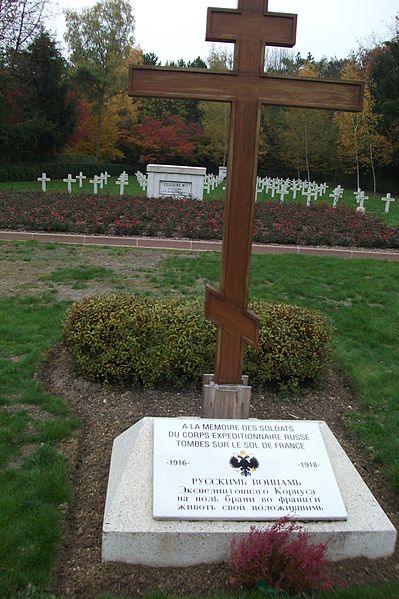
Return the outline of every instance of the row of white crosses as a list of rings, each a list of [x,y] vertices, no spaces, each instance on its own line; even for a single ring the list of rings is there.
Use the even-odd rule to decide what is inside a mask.
[[[326,183],[318,184],[315,181],[311,182],[301,180],[265,177],[263,178],[257,177],[256,196],[264,191],[267,193],[271,192],[272,199],[277,195],[283,204],[286,195],[292,192],[292,199],[295,200],[299,191],[306,199],[306,204],[308,208],[313,198],[315,202],[326,193],[328,187]],[[223,173],[218,176],[211,174],[205,176],[204,185],[205,190],[208,194],[224,180],[225,176]],[[98,194],[98,188],[103,189],[104,185],[107,185],[110,175],[106,172],[96,175],[89,182],[93,187],[94,194]],[[70,173],[63,181],[67,184],[67,189],[68,193],[72,193],[72,183],[79,182],[79,188],[83,187],[83,180],[87,178],[81,171],[74,179]],[[358,205],[356,210],[361,213],[365,213],[365,209],[364,202],[370,198],[359,188],[354,193]],[[124,194],[125,188],[129,183],[129,176],[124,170],[116,180],[116,184],[120,187],[120,195]],[[343,196],[344,189],[338,185],[329,196],[333,201],[333,209],[337,206],[338,202]],[[138,182],[143,190],[147,188],[147,176],[139,171],[135,173]],[[391,202],[395,201],[390,192],[381,200],[385,202],[385,213],[389,213]],[[43,193],[46,192],[46,183],[52,180],[45,173],[36,179],[41,183]]]
[[[356,210],[361,213],[365,213],[364,202],[370,198],[364,195],[366,194],[359,187],[358,190],[354,193],[358,206]],[[387,193],[385,198],[381,198],[381,201],[385,202],[385,206],[384,211],[385,213],[389,213],[391,201],[392,202],[396,201],[391,195],[391,193]]]
[[[309,207],[312,199],[315,201],[324,196],[328,188],[327,183],[319,184],[315,182],[303,181],[299,179],[295,180],[266,177],[263,178],[257,177],[256,196],[264,191],[268,194],[270,192],[272,198],[279,197],[281,203],[283,203],[286,195],[292,192],[292,198],[294,201],[299,193],[306,198],[306,206]],[[354,194],[358,205],[357,211],[365,214],[365,209],[364,202],[370,198],[359,188]],[[333,201],[333,208],[336,208],[339,200],[343,197],[344,190],[339,184],[329,196]],[[389,213],[390,203],[396,200],[388,193],[381,200],[385,202],[385,213]]]
[[[296,180],[277,178],[265,177],[263,178],[257,177],[256,196],[264,191],[268,194],[270,192],[272,198],[279,197],[281,203],[285,202],[285,196],[292,193],[292,197],[295,201],[298,192],[307,198],[306,206],[309,206],[312,198],[316,201],[317,199],[325,194],[328,187],[326,183],[318,184],[315,181],[311,182],[298,179]]]
[[[212,174],[212,173],[205,175],[204,180],[204,188],[205,192],[209,194],[211,190],[212,191],[217,187],[219,186],[221,182],[225,179],[225,175],[223,172],[216,175]]]
[[[111,176],[106,171],[99,175],[95,175],[93,179],[89,179],[89,183],[93,185],[93,190],[94,194],[98,194],[98,188],[102,189],[108,184],[108,180]],[[68,193],[72,193],[72,184],[78,182],[81,189],[83,185],[83,180],[87,178],[82,172],[80,172],[75,178],[69,173],[67,177],[63,179],[63,182],[67,184],[67,189]],[[125,187],[128,185],[128,175],[124,170],[123,172],[116,181],[116,184],[120,186],[120,195],[123,195]],[[36,179],[41,183],[43,192],[46,192],[46,183],[52,180],[48,176],[44,173]]]
[[[143,191],[147,188],[148,183],[148,179],[146,175],[139,171],[138,170],[135,174],[137,181]]]

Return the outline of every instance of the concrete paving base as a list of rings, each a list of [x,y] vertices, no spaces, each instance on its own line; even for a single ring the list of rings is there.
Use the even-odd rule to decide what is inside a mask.
[[[233,535],[237,538],[249,532],[251,527],[265,528],[271,525],[267,522],[207,521],[162,521],[152,519],[153,418],[147,417],[138,422],[114,440],[104,518],[102,556],[104,561],[113,561],[162,567],[178,567],[227,561]],[[374,559],[389,556],[395,551],[396,531],[324,421],[320,423],[320,427],[330,459],[348,514],[347,521],[307,522],[302,525],[314,542],[328,542],[327,557],[332,561],[363,556]]]

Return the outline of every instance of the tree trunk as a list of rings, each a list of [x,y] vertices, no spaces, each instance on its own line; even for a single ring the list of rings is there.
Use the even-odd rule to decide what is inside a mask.
[[[359,124],[359,123],[354,115],[352,118],[352,122],[354,134],[355,156],[356,163],[357,183],[357,189],[360,189],[360,175],[359,158],[358,143],[358,139],[357,132]]]
[[[305,159],[306,163],[307,179],[310,183],[310,169],[309,165],[308,146],[308,130],[306,122],[304,123],[305,139]]]
[[[370,164],[372,172],[373,180],[373,192],[376,193],[376,177],[374,161],[373,148],[370,133],[368,137],[369,144],[369,148]]]
[[[228,153],[228,145],[229,125],[227,116],[228,110],[228,106],[226,103],[224,106],[224,143],[223,162],[223,166],[226,166],[227,157]]]
[[[95,160],[97,164],[99,161],[101,147],[102,135],[103,123],[104,101],[103,97],[100,101],[99,106],[97,124],[96,134],[95,151]]]

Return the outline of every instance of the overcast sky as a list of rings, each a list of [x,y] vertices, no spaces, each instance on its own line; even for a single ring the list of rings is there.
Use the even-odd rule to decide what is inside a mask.
[[[277,12],[298,13],[297,43],[294,49],[305,57],[309,51],[317,60],[323,56],[343,58],[358,48],[359,44],[367,45],[374,39],[380,42],[390,38],[395,15],[399,13],[398,0],[334,0],[330,3],[323,0],[269,0],[268,11]],[[137,44],[146,52],[155,52],[163,64],[168,60],[176,60],[180,58],[191,60],[199,56],[206,60],[211,44],[205,41],[206,12],[208,6],[237,8],[238,0],[132,0],[136,22],[135,39]],[[66,0],[60,7],[78,10],[94,4],[94,0]],[[60,16],[49,25],[55,29],[61,41],[63,32],[63,17]]]

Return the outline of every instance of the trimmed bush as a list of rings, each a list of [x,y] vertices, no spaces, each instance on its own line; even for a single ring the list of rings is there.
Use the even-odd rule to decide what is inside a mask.
[[[260,318],[259,345],[257,349],[246,347],[245,371],[253,385],[262,385],[266,383],[274,383],[281,389],[292,391],[300,387],[322,379],[327,373],[331,360],[332,328],[326,316],[321,312],[293,305],[265,303],[257,300],[250,302],[249,307]]]
[[[177,387],[201,383],[203,373],[212,372],[215,352],[216,327],[204,318],[203,302],[199,300],[164,299],[111,294],[103,296],[86,298],[72,305],[67,311],[63,327],[63,338],[71,352],[79,372],[91,380],[103,383],[150,387],[165,384]],[[256,301],[249,305],[260,317],[260,342],[257,350],[246,349],[244,372],[250,376],[251,383],[260,386],[273,383],[279,388],[291,391],[320,379],[326,374],[330,361],[331,326],[321,313],[294,306],[277,305]]]

